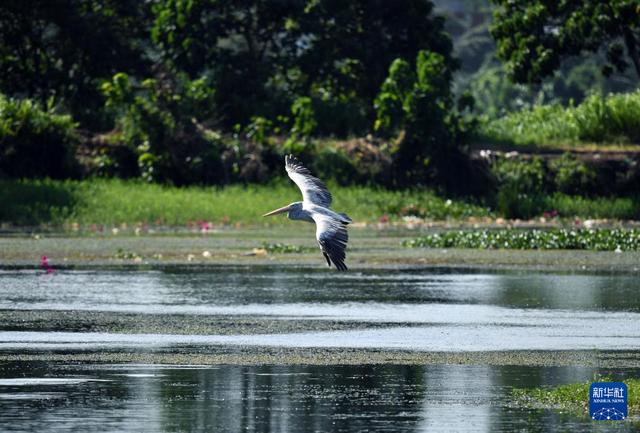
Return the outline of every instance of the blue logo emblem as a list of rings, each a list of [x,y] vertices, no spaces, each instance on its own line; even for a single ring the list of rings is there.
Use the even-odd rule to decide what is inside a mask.
[[[618,382],[593,382],[590,387],[590,415],[593,420],[603,421],[616,420],[623,420],[627,418],[628,395],[626,383]]]

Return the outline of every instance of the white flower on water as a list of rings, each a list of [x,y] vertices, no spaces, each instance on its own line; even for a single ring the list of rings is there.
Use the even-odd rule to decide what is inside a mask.
[[[211,252],[207,250],[205,250],[204,252],[203,250],[202,256],[205,258],[210,258],[211,256]]]

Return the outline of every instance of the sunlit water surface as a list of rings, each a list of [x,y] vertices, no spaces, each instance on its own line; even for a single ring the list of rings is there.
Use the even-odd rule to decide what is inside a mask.
[[[138,334],[115,332],[80,332],[64,328],[42,331],[0,330],[0,350],[6,353],[153,350],[157,348],[244,346],[354,348],[453,352],[503,350],[640,349],[640,281],[632,276],[430,271],[377,271],[340,274],[299,269],[279,270],[262,267],[174,268],[142,272],[60,270],[50,276],[34,270],[0,270],[0,310],[104,311],[113,313],[254,316],[267,316],[275,320],[327,320],[385,324],[374,328],[280,334],[232,335]],[[588,381],[595,372],[637,377],[640,372],[626,368],[610,372],[578,367],[464,366],[452,365],[406,366],[346,366],[124,365],[8,362],[0,364],[0,431],[290,431],[576,431],[593,428],[590,420],[549,410],[525,409],[512,404],[511,388]],[[631,431],[635,427],[629,423],[600,423],[597,430]]]

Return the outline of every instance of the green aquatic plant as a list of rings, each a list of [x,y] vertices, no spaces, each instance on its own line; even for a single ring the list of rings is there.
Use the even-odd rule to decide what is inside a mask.
[[[492,249],[536,249],[541,250],[560,249],[608,251],[640,251],[640,229],[555,229],[543,230],[535,229],[531,230],[517,229],[487,229],[470,231],[462,230],[440,232],[404,241],[403,245],[407,247],[451,248]]]
[[[114,259],[127,260],[134,260],[138,259],[138,260],[142,258],[142,256],[135,252],[122,249],[123,248],[118,248],[116,252],[113,256]]]
[[[589,390],[590,386],[593,381],[611,381],[611,378],[596,377],[591,381],[561,385],[553,388],[534,388],[524,389],[516,388],[511,391],[516,403],[526,407],[537,407],[563,409],[582,414],[587,414],[589,410]],[[627,385],[628,393],[628,416],[636,416],[640,415],[640,379],[632,378],[621,381]]]
[[[268,243],[266,242],[262,244],[262,248],[268,253],[278,253],[282,254],[297,253],[303,253],[312,251],[316,250],[309,247],[302,246],[296,245],[292,245],[284,243]]]

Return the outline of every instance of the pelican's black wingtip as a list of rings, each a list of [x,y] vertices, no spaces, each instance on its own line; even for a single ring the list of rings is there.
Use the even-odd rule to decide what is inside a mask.
[[[323,250],[322,253],[324,256],[326,260],[327,264],[330,269],[331,266],[331,262],[329,257]]]
[[[293,165],[295,165],[299,163],[299,161],[296,156],[295,156],[292,154],[287,154],[289,155],[285,155],[285,163]]]
[[[334,266],[335,265],[337,270],[340,271],[347,271],[348,269],[344,262],[340,261],[338,262],[334,262]]]

